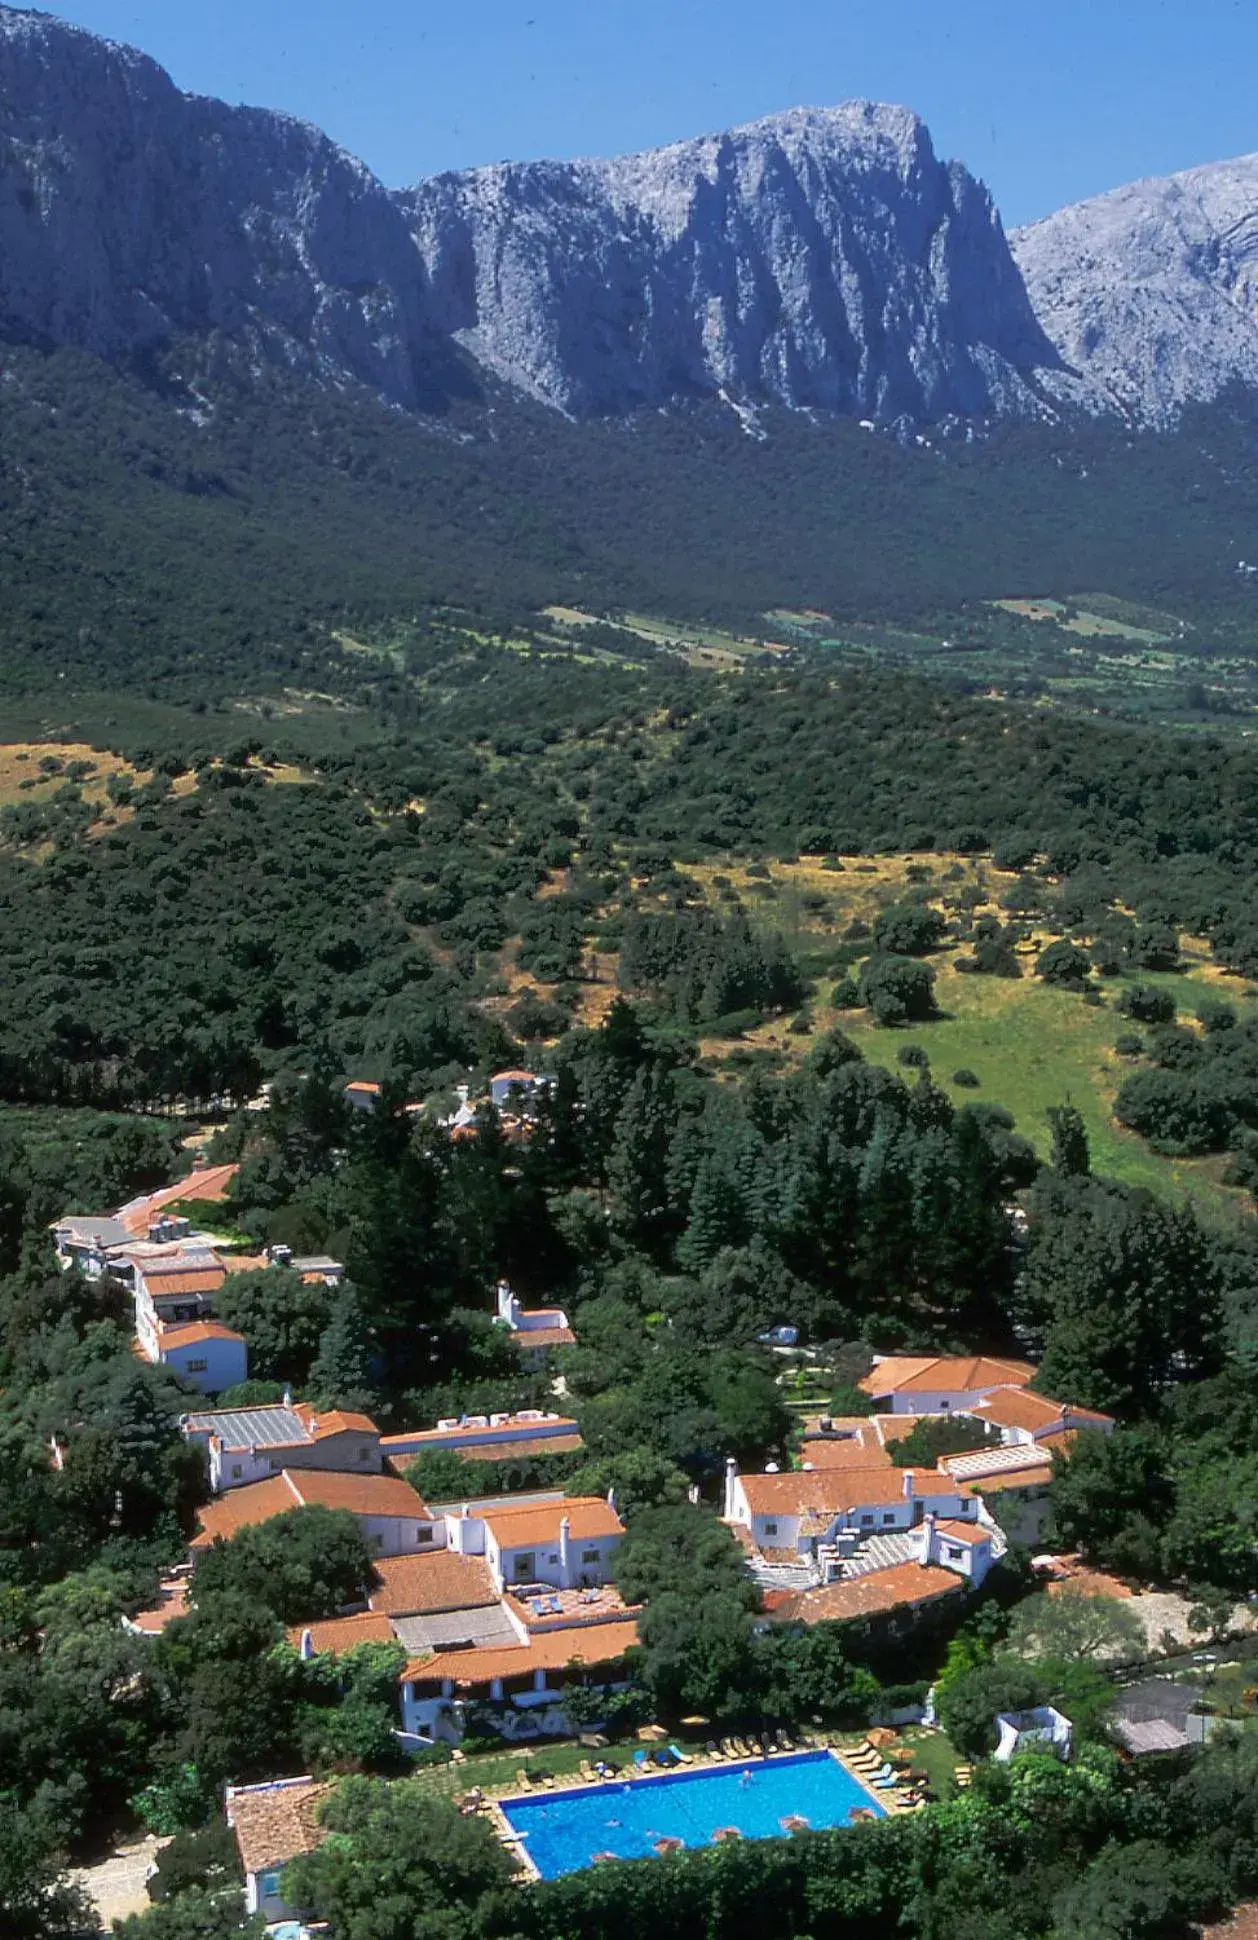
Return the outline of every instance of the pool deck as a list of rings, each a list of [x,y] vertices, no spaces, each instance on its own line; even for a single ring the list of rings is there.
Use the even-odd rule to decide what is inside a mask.
[[[803,1740],[797,1745],[765,1754],[714,1757],[706,1752],[688,1752],[685,1763],[647,1771],[636,1765],[626,1765],[616,1778],[594,1783],[583,1781],[550,1788],[531,1785],[500,1787],[486,1795],[483,1810],[499,1839],[520,1867],[519,1883],[533,1883],[543,1877],[527,1849],[526,1840],[515,1830],[502,1807],[505,1803],[546,1796],[557,1800],[568,1794],[578,1797],[621,1788],[627,1780],[636,1787],[648,1787],[655,1781],[677,1776],[681,1772],[713,1771],[800,1758],[811,1753],[826,1752],[867,1795],[878,1817],[898,1817],[922,1809],[921,1805],[895,1802],[895,1787],[875,1788],[842,1748],[819,1740]]]

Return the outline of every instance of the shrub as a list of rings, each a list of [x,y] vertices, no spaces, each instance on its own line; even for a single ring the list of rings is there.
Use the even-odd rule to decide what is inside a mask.
[[[928,905],[906,903],[889,907],[880,914],[873,927],[873,941],[876,952],[883,955],[914,957],[926,954],[937,947],[943,937],[946,925],[942,914]]]
[[[1146,984],[1133,984],[1121,990],[1114,1007],[1122,1014],[1145,1024],[1160,1024],[1173,1022],[1175,1015],[1175,1002],[1170,993]]]
[[[927,1053],[921,1046],[910,1044],[901,1047],[897,1053],[897,1061],[901,1066],[920,1069],[929,1069],[929,1058]]]
[[[831,999],[832,1006],[837,1010],[861,1008],[861,1000],[857,979],[850,974],[843,977],[834,987]]]
[[[980,1079],[970,1068],[962,1067],[952,1073],[952,1082],[957,1086],[963,1088],[980,1088]]]
[[[863,1001],[879,1025],[889,1027],[912,1021],[924,1021],[936,1015],[933,991],[934,973],[924,964],[913,958],[893,956],[871,958],[861,974],[860,993]]]
[[[1036,975],[1046,983],[1057,987],[1080,988],[1086,983],[1091,967],[1089,958],[1081,948],[1063,939],[1051,944],[1041,951],[1036,963]]]
[[[1117,1037],[1115,1044],[1115,1049],[1118,1054],[1124,1057],[1138,1057],[1144,1052],[1144,1041],[1139,1034],[1131,1032],[1124,1032]]]
[[[1206,996],[1199,1000],[1196,1007],[1196,1015],[1203,1029],[1209,1036],[1234,1028],[1237,1021],[1237,1013],[1231,1005],[1217,998]]]

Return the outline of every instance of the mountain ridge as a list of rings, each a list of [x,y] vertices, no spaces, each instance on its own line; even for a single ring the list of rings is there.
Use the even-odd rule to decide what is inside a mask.
[[[192,389],[204,365],[185,343],[213,337],[246,372],[273,364],[331,386],[362,385],[391,405],[422,412],[500,384],[577,419],[718,396],[744,412],[762,402],[916,428],[1083,411],[1158,430],[1235,384],[1258,393],[1258,159],[1252,156],[1123,186],[1007,235],[988,189],[960,163],[939,159],[924,122],[908,108],[866,101],[792,110],[619,158],[486,164],[393,190],[313,125],[286,114],[182,92],[150,56],[36,11],[0,7],[0,338],[134,361],[161,356]]]

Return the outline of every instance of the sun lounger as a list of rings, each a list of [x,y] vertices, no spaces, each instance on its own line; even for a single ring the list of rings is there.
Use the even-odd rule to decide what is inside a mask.
[[[716,1741],[707,1741],[705,1748],[707,1754],[712,1760],[721,1762],[727,1755]]]
[[[519,1767],[516,1773],[517,1784],[522,1790],[530,1791],[534,1789],[534,1781],[527,1768]]]
[[[670,1742],[668,1748],[676,1762],[684,1766],[694,1761],[692,1755],[683,1751],[674,1743]]]
[[[579,1773],[583,1781],[588,1784],[598,1783],[598,1775],[593,1768],[588,1759],[582,1759],[579,1765]]]
[[[722,1756],[728,1760],[737,1758],[739,1754],[736,1748],[735,1741],[728,1736],[720,1742],[720,1749]]]

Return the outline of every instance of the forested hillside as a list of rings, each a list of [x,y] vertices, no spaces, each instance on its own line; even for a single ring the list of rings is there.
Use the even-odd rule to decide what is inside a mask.
[[[1255,498],[1248,407],[1216,407],[1172,437],[1125,440],[1106,427],[1004,428],[975,443],[900,444],[891,434],[785,412],[765,414],[756,440],[720,405],[577,425],[504,396],[489,414],[457,402],[442,419],[408,418],[356,393],[308,390],[273,377],[245,386],[210,345],[197,352],[200,380],[193,389],[112,368],[83,354],[6,348],[0,400],[0,575],[4,687],[34,694],[65,678],[77,686],[129,685],[202,700],[259,684],[326,685],[346,676],[330,640],[337,626],[391,630],[443,602],[517,628],[550,601],[722,621],[757,635],[774,607],[820,608],[840,618],[946,619],[987,598],[1089,589],[1164,604],[1202,623],[1196,650],[1243,649],[1256,595],[1236,568],[1250,544]]]

